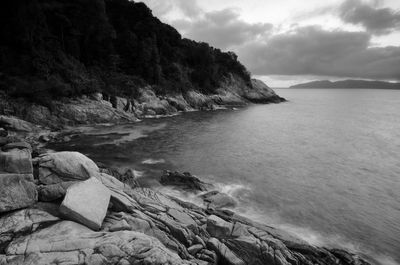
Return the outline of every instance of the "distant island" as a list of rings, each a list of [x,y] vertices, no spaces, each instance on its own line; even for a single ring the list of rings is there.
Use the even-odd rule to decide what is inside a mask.
[[[377,81],[355,80],[345,80],[333,82],[328,80],[319,80],[321,81],[316,81],[305,83],[294,85],[289,88],[368,88],[391,89],[400,89],[400,83],[393,83],[381,81]]]

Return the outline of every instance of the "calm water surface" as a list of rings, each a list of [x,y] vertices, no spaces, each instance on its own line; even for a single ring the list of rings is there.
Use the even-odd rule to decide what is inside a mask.
[[[257,105],[237,110],[225,110],[210,112],[193,112],[167,118],[146,120],[136,124],[84,128],[67,143],[49,146],[57,150],[74,150],[81,151],[97,161],[101,161],[113,166],[127,166],[143,171],[143,185],[156,185],[160,172],[165,169],[173,169],[191,172],[205,180],[220,183],[223,190],[238,199],[240,205],[237,211],[263,222],[287,229],[316,245],[339,246],[367,253],[384,264],[400,264],[400,91],[388,90],[353,90],[277,89],[278,93],[291,102],[275,105]]]

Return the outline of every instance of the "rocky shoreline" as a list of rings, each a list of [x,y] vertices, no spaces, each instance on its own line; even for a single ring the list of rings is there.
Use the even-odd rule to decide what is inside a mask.
[[[313,246],[281,230],[255,222],[232,212],[229,208],[235,206],[234,200],[227,195],[213,190],[212,186],[187,173],[165,172],[160,181],[163,185],[172,186],[200,195],[205,205],[199,206],[147,188],[139,187],[131,170],[124,172],[100,166],[84,155],[76,152],[61,152],[51,153],[37,149],[36,137],[31,136],[36,128],[27,129],[31,125],[20,120],[2,117],[1,122],[7,130],[0,139],[0,265],[13,264],[164,264],[220,264],[224,265],[249,264],[340,264],[349,265],[370,263],[360,256],[341,249],[331,249]]]
[[[115,96],[111,97],[107,94],[97,93],[72,99],[68,98],[56,100],[52,100],[47,106],[37,104],[22,98],[14,98],[10,97],[5,94],[0,94],[0,115],[13,116],[31,123],[37,125],[55,130],[70,126],[104,123],[121,123],[136,122],[143,118],[163,116],[176,114],[180,112],[185,112],[197,110],[215,110],[225,107],[244,106],[253,103],[280,103],[286,100],[280,97],[270,88],[260,80],[252,79],[253,88],[249,89],[239,80],[233,77],[227,80],[219,87],[217,94],[203,94],[197,91],[189,91],[183,94],[173,94],[161,96],[156,94],[153,87],[149,86],[140,88],[138,97],[132,98],[127,98]]]

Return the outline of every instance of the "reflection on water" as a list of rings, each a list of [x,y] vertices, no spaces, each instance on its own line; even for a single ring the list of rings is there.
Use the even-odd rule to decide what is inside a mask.
[[[285,89],[277,91],[291,102],[275,105],[257,105],[235,111],[223,110],[212,112],[195,112],[161,119],[145,120],[139,123],[119,126],[100,126],[84,129],[67,143],[49,146],[50,148],[82,151],[95,160],[116,166],[129,166],[144,172],[142,183],[146,185],[157,185],[156,180],[164,169],[188,171],[207,181],[220,183],[234,189],[235,197],[241,202],[237,210],[266,223],[279,226],[296,233],[312,243],[345,247],[355,250],[367,251],[386,264],[395,264],[400,262],[400,100],[400,91],[386,90],[328,90]]]

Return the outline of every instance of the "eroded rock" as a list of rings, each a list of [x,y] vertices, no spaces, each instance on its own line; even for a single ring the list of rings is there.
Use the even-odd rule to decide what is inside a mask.
[[[235,265],[246,265],[246,263],[238,257],[235,254],[235,253],[230,250],[225,244],[221,243],[218,239],[214,238],[209,238],[211,239],[207,242],[207,246],[212,250],[216,252],[219,257],[223,260],[224,264]]]
[[[40,181],[39,192],[41,200],[56,200],[66,196],[60,208],[57,203],[38,203],[25,209],[0,215],[0,265],[31,264],[35,265],[50,264],[114,264],[118,265],[139,264],[186,264],[199,265],[222,264],[227,265],[262,264],[279,265],[308,264],[328,265],[369,264],[356,255],[343,251],[314,247],[279,230],[250,220],[225,209],[203,208],[146,188],[132,187],[99,170],[92,160],[78,153],[66,152],[42,155],[37,159]],[[187,174],[180,174],[178,178],[179,187],[185,187],[191,191],[199,192],[198,184],[205,184],[196,178],[182,181],[180,177],[187,178]],[[6,182],[0,184],[0,199],[3,194],[1,188],[6,186],[7,198],[16,194],[11,187],[16,184]],[[212,198],[220,193],[210,192],[204,198],[210,203]],[[34,188],[32,174],[25,181],[32,183]],[[15,145],[10,150],[27,149]],[[16,190],[27,191],[17,186]],[[70,219],[74,221],[64,221],[60,219]],[[15,174],[20,178],[25,175]]]
[[[74,264],[139,264],[165,264],[169,265],[178,264],[187,264],[176,254],[168,250],[156,239],[134,231],[102,232],[94,232],[82,225],[69,221],[63,221],[12,242],[6,249],[7,257],[0,257],[0,265],[1,259],[9,265],[26,264],[38,265],[47,264],[57,264],[61,265]]]
[[[0,174],[0,213],[23,208],[33,205],[37,200],[38,198],[36,186],[33,181],[33,176],[30,174]]]
[[[212,215],[207,218],[207,230],[210,235],[214,237],[221,238],[230,236],[233,228],[232,224],[214,215]]]
[[[39,201],[48,202],[56,200],[61,199],[65,196],[66,193],[68,188],[72,185],[76,183],[75,181],[70,181],[68,182],[62,182],[54,184],[46,185],[42,185],[38,186],[38,189]]]
[[[204,201],[209,208],[232,208],[236,206],[237,204],[236,200],[228,194],[222,193],[218,191],[212,191],[201,195],[200,196]]]
[[[177,172],[165,171],[163,175],[161,176],[160,183],[164,185],[171,186],[179,187],[180,188],[191,191],[206,191],[207,189],[207,184],[203,182],[196,177],[187,172],[181,173]]]

